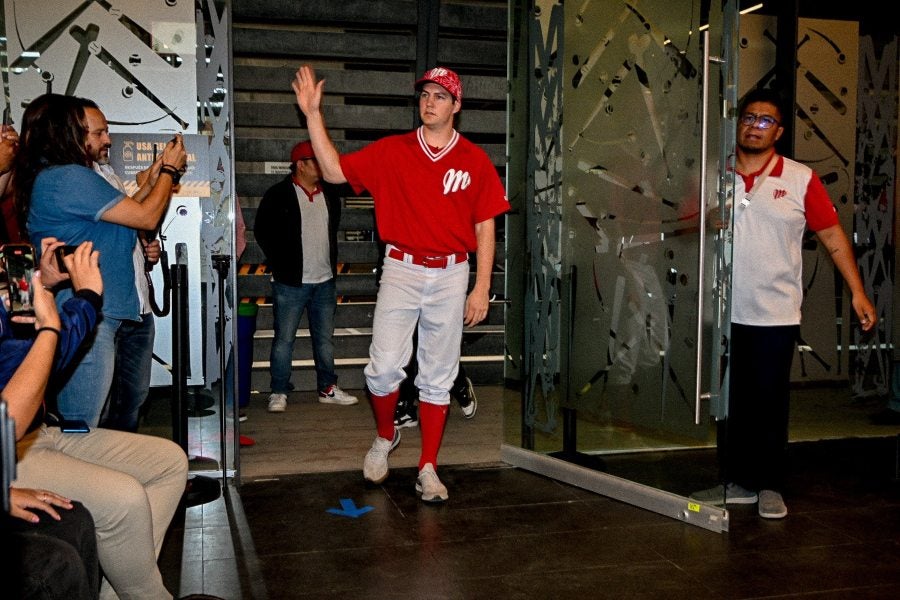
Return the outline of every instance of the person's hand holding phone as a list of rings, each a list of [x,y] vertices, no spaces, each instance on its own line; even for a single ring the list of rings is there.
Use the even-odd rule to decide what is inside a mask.
[[[86,241],[77,246],[74,252],[64,257],[64,262],[69,274],[74,290],[88,289],[101,296],[103,292],[103,282],[99,267],[99,251],[93,250],[93,242]]]
[[[49,288],[53,288],[60,283],[69,279],[68,275],[65,271],[65,266],[59,260],[58,249],[64,247],[64,243],[59,241],[54,237],[47,237],[41,239],[41,250],[40,267],[43,285]]]
[[[53,294],[43,281],[41,270],[36,270],[32,276],[34,317],[13,317],[13,321],[20,322],[27,322],[32,319],[36,330],[42,327],[49,327],[58,330],[61,328],[61,324],[54,296]]]

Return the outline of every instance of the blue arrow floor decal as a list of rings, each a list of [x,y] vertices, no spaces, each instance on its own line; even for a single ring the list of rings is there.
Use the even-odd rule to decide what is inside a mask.
[[[333,508],[326,509],[329,513],[341,516],[345,516],[353,518],[357,518],[362,515],[374,509],[372,506],[364,506],[357,508],[354,501],[348,498],[340,498],[341,509]]]

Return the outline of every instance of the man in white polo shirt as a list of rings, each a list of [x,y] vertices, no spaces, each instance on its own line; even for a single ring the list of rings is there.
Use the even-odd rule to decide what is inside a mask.
[[[730,390],[728,418],[720,424],[718,439],[723,484],[691,495],[694,500],[716,505],[757,503],[760,517],[779,520],[788,514],[781,493],[785,475],[791,364],[799,329],[803,293],[801,249],[806,228],[814,232],[847,284],[852,295],[852,307],[863,331],[870,331],[877,321],[876,312],[865,292],[851,244],[841,226],[835,210],[819,177],[809,167],[777,154],[774,145],[783,133],[781,96],[769,88],[748,92],[741,105],[737,134],[732,306],[730,352]]]
[[[287,404],[287,395],[294,387],[291,381],[293,347],[303,311],[307,310],[316,374],[319,403],[354,405],[358,400],[337,386],[333,350],[334,319],[336,303],[337,234],[341,211],[340,199],[325,192],[320,184],[321,172],[310,141],[303,141],[295,145],[291,152],[291,173],[266,191],[257,212],[254,229],[255,236],[266,257],[266,263],[271,273],[274,317],[274,337],[270,354],[271,391],[268,404],[268,412],[285,412]]]

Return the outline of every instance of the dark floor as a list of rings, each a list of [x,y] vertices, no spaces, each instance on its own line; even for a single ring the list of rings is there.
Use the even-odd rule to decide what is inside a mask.
[[[414,495],[415,468],[396,469],[382,486],[366,487],[359,471],[296,475],[245,483],[217,509],[214,502],[173,528],[174,538],[182,527],[202,538],[207,558],[219,547],[224,563],[234,556],[237,575],[223,574],[217,584],[206,580],[205,591],[229,598],[460,598],[663,598],[667,599],[822,598],[900,598],[900,483],[897,478],[898,436],[791,444],[790,484],[784,495],[791,514],[780,522],[759,519],[755,506],[731,507],[729,532],[713,533],[515,468],[495,465],[442,467],[440,473],[450,492],[450,501],[439,507],[424,505]],[[343,507],[372,508],[354,518],[328,512]],[[168,581],[176,582],[175,561],[162,560]],[[190,556],[185,555],[181,578],[193,578]],[[197,569],[215,569],[208,560],[195,562]],[[182,592],[191,590],[190,581],[180,581]]]

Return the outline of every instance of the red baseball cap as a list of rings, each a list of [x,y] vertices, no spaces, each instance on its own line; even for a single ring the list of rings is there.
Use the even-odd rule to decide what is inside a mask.
[[[437,84],[443,87],[455,97],[458,101],[462,102],[462,85],[459,76],[453,71],[444,67],[435,67],[430,70],[425,72],[423,76],[417,80],[414,86],[415,91],[419,91],[425,83],[430,82]]]
[[[298,160],[306,158],[313,158],[315,157],[312,145],[308,140],[297,144],[292,149],[290,157],[292,163],[296,163]]]

